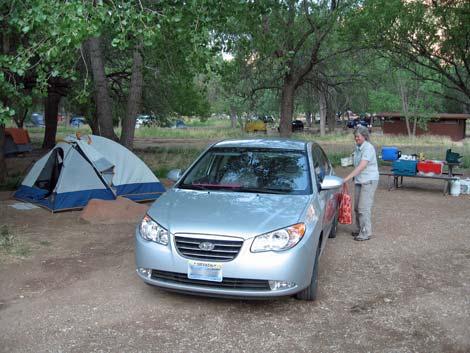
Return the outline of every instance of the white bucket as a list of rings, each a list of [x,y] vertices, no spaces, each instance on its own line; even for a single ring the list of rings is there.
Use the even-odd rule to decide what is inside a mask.
[[[464,180],[460,180],[460,193],[463,194],[470,194],[470,178],[468,178]]]
[[[451,181],[450,194],[453,196],[458,196],[460,195],[461,187],[460,179],[456,179]]]

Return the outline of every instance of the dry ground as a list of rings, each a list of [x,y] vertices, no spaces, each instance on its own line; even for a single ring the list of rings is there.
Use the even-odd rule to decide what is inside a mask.
[[[146,285],[134,274],[133,241],[135,224],[91,225],[79,220],[80,211],[52,214],[42,209],[19,211],[9,206],[16,202],[3,193],[0,203],[0,220],[21,243],[29,247],[31,253],[23,258],[0,253],[0,352],[385,352],[460,352],[470,352],[470,195],[457,197],[443,196],[441,181],[405,180],[405,187],[394,191],[387,191],[386,180],[382,180],[377,192],[374,213],[374,238],[367,242],[355,242],[349,234],[349,226],[340,226],[337,239],[330,239],[320,263],[320,299],[313,303],[288,298],[271,301],[245,301],[214,299],[169,293]],[[345,174],[347,169],[338,169],[339,174]]]

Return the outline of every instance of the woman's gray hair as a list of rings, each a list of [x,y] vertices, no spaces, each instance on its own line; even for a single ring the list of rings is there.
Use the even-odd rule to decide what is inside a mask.
[[[360,125],[358,125],[354,130],[354,135],[360,134],[361,135],[365,138],[366,141],[369,141],[370,137],[368,128],[364,126]]]

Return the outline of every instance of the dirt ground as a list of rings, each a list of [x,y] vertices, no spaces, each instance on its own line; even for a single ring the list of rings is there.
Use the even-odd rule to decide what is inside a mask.
[[[92,225],[79,220],[80,211],[52,214],[44,209],[18,210],[11,207],[16,201],[8,199],[8,193],[0,193],[0,222],[30,252],[23,257],[0,253],[0,352],[362,352],[406,353],[411,352],[470,352],[470,195],[455,197],[442,195],[442,181],[405,180],[405,187],[389,192],[384,178],[378,189],[373,213],[374,238],[366,242],[355,242],[349,234],[351,226],[340,226],[337,238],[330,239],[320,262],[319,284],[320,292],[317,302],[304,302],[291,298],[268,301],[244,301],[207,298],[171,293],[145,285],[135,274],[133,248],[135,223]],[[344,175],[348,170],[340,167],[337,174]]]

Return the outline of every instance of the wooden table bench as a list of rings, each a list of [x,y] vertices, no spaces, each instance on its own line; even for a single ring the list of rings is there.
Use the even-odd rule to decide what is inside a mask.
[[[396,189],[403,184],[403,177],[412,178],[432,179],[443,180],[444,182],[444,187],[443,192],[445,196],[448,193],[450,184],[451,181],[459,178],[455,174],[451,175],[446,174],[436,175],[431,176],[418,174],[412,175],[398,175],[391,171],[380,171],[379,174],[388,177],[388,186],[389,190],[393,190],[393,185]]]

